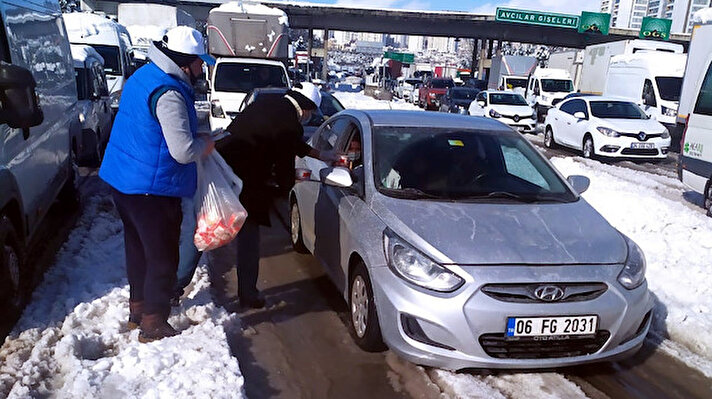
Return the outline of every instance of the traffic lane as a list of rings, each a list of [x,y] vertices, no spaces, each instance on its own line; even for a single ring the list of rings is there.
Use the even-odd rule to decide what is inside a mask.
[[[314,257],[293,252],[287,232],[281,222],[273,219],[273,228],[262,228],[260,272],[258,287],[265,296],[268,305],[265,309],[245,311],[240,314],[240,325],[226,328],[226,334],[234,355],[239,361],[245,380],[246,396],[252,398],[284,397],[289,398],[406,398],[402,384],[395,378],[386,360],[386,353],[367,353],[357,347],[347,329],[349,314],[347,305]],[[214,252],[211,258],[212,274],[225,273],[225,264],[233,264],[233,249]],[[234,273],[227,273],[227,279],[236,280]],[[228,282],[227,286],[235,286],[235,282]],[[217,293],[224,299],[227,293]],[[426,397],[437,397],[438,392]]]

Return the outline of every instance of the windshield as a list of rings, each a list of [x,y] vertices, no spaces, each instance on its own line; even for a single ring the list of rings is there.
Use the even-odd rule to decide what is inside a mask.
[[[517,106],[528,105],[525,99],[521,95],[517,94],[491,93],[489,96],[491,104],[498,105],[513,105]]]
[[[439,79],[441,80],[433,80],[432,83],[432,87],[438,89],[449,88],[454,87],[454,82],[451,80],[445,80]]]
[[[421,84],[422,82],[422,80],[418,79],[407,79],[405,82],[408,84],[412,85]]]
[[[541,201],[569,202],[576,200],[576,195],[572,193],[540,154],[524,139],[517,135],[492,132],[438,128],[398,127],[379,127],[374,129],[374,171],[376,188],[385,195],[399,198],[453,200],[497,200],[532,202]]]
[[[247,93],[256,88],[275,87],[287,87],[287,78],[282,67],[273,65],[252,64],[238,63],[222,63],[217,66],[215,73],[215,91],[230,92]]]
[[[648,119],[648,118],[644,111],[638,106],[632,102],[618,101],[592,101],[590,103],[592,115],[599,118],[606,119]]]
[[[451,93],[452,98],[457,99],[462,99],[471,100],[475,99],[475,98],[479,92],[477,90],[459,89],[457,90],[453,90]]]
[[[519,87],[520,88],[524,88],[526,89],[528,83],[528,79],[518,78],[505,78],[506,88],[511,89]]]
[[[322,96],[322,99],[320,107],[321,112],[325,115],[330,117],[343,110],[344,110],[344,106],[340,103],[338,99],[332,95],[325,92],[321,92]]]
[[[92,47],[103,57],[104,61],[104,70],[107,75],[120,76],[122,75],[122,69],[121,64],[120,53],[119,48],[115,46],[101,45],[97,45],[93,44]]]
[[[543,92],[574,92],[573,84],[572,80],[560,79],[541,79],[542,87]]]
[[[683,78],[677,77],[656,77],[655,79],[658,86],[658,90],[660,94],[660,98],[667,101],[672,101],[677,102],[680,100]]]

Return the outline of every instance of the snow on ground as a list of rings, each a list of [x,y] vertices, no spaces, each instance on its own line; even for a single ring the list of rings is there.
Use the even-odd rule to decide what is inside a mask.
[[[647,263],[647,277],[649,288],[656,297],[654,324],[648,337],[661,344],[662,349],[700,370],[708,377],[712,377],[712,335],[705,333],[712,329],[712,269],[709,264],[712,257],[712,219],[706,217],[702,208],[687,206],[684,194],[687,190],[678,182],[669,178],[578,158],[555,158],[551,161],[565,175],[585,175],[591,179],[591,187],[582,196],[616,228],[634,240],[645,252]]]
[[[55,264],[45,275],[43,283],[35,290],[32,301],[17,324],[0,349],[0,397],[18,398],[39,397],[78,398],[120,397],[131,398],[155,398],[164,397],[187,398],[243,398],[243,379],[237,360],[230,354],[225,331],[238,327],[239,320],[213,304],[209,291],[209,282],[205,265],[198,269],[192,290],[169,320],[182,334],[146,345],[137,341],[138,330],[128,331],[126,325],[128,317],[128,286],[125,276],[122,225],[107,194],[89,198],[80,220],[57,255]]]
[[[394,98],[393,101],[377,100],[371,97],[367,96],[362,92],[355,93],[349,92],[333,92],[332,94],[347,108],[362,109],[366,110],[383,109],[406,110],[421,110],[418,106],[401,99]]]

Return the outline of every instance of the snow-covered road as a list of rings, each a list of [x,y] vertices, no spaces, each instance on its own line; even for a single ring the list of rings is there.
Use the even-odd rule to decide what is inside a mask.
[[[199,267],[191,292],[169,320],[182,334],[150,344],[138,344],[136,331],[126,331],[128,289],[125,277],[121,223],[105,190],[85,200],[82,216],[39,287],[34,292],[32,301],[0,350],[0,397],[22,398],[33,397],[139,397],[144,398],[175,397],[238,398],[243,396],[244,380],[237,360],[231,353],[225,333],[240,330],[240,319],[211,303],[206,266]],[[711,378],[712,375],[712,313],[712,267],[712,222],[697,205],[688,202],[692,197],[676,179],[575,157],[556,157],[551,161],[564,175],[581,174],[591,178],[591,186],[583,196],[615,227],[635,240],[645,251],[648,264],[648,285],[656,297],[655,317],[649,341]],[[569,398],[586,397],[584,390],[561,373],[534,373],[499,375],[470,375],[406,365],[389,355],[388,363],[396,374],[415,374],[428,379],[447,397],[514,398]],[[337,93],[346,107],[418,109],[408,103],[377,101],[356,93]]]

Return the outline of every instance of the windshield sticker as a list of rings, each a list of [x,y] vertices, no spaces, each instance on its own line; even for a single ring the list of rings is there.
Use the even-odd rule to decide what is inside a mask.
[[[448,140],[449,145],[453,147],[464,147],[464,143],[460,140]]]

